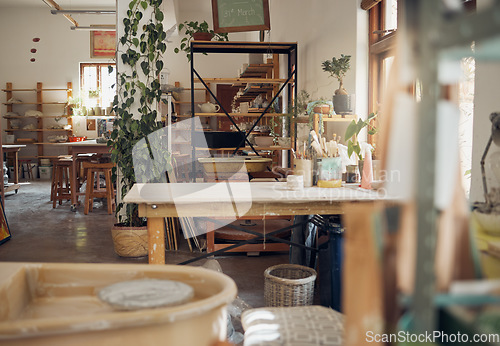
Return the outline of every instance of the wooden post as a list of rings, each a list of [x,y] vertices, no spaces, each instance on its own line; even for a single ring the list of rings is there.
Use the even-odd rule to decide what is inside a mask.
[[[149,264],[165,264],[165,243],[164,230],[163,217],[149,217],[147,223],[148,232]]]
[[[384,332],[384,323],[382,281],[381,283],[382,273],[380,255],[377,251],[377,245],[373,229],[373,215],[376,209],[375,205],[371,203],[359,203],[346,206],[344,217],[345,224],[344,243],[343,284],[342,290],[343,294],[343,309],[346,317],[345,322],[345,345],[382,345],[381,341],[370,343],[367,339],[368,333],[380,334]]]

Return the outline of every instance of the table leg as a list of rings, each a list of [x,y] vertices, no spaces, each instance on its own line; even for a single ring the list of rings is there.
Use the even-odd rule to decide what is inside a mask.
[[[19,164],[18,160],[19,154],[18,156],[19,151],[15,151],[14,154],[14,183],[17,184],[19,183]]]
[[[148,242],[149,260],[149,264],[165,264],[165,248],[164,225],[164,221],[163,217],[150,217],[147,222],[148,234]]]
[[[78,199],[77,168],[77,153],[73,152],[72,155],[72,171],[70,175],[71,177],[70,185],[71,195],[71,199],[72,203],[71,210],[76,212],[76,208],[78,204]]]

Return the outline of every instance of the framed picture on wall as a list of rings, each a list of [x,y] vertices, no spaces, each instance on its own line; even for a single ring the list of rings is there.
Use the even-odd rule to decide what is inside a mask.
[[[11,238],[11,234],[8,225],[6,217],[4,210],[3,202],[0,197],[0,244],[4,243],[5,242]]]
[[[91,58],[115,58],[116,42],[116,31],[90,31],[90,48],[91,52],[90,54]]]

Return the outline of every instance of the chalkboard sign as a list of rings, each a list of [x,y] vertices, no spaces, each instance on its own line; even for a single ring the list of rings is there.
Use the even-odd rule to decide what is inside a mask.
[[[214,27],[214,31],[217,33],[251,31],[270,30],[269,4],[268,0],[212,0],[212,7]]]

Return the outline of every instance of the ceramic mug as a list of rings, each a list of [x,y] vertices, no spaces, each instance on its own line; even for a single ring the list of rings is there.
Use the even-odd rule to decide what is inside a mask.
[[[313,173],[312,164],[312,160],[302,159],[295,159],[294,162],[294,174],[299,176],[303,176],[303,181],[304,187],[311,187],[313,181],[312,177]]]
[[[293,190],[299,190],[304,188],[304,177],[301,175],[288,175],[287,178],[287,188]]]
[[[240,112],[243,113],[248,113],[249,109],[249,103],[247,102],[241,102],[240,105]]]

